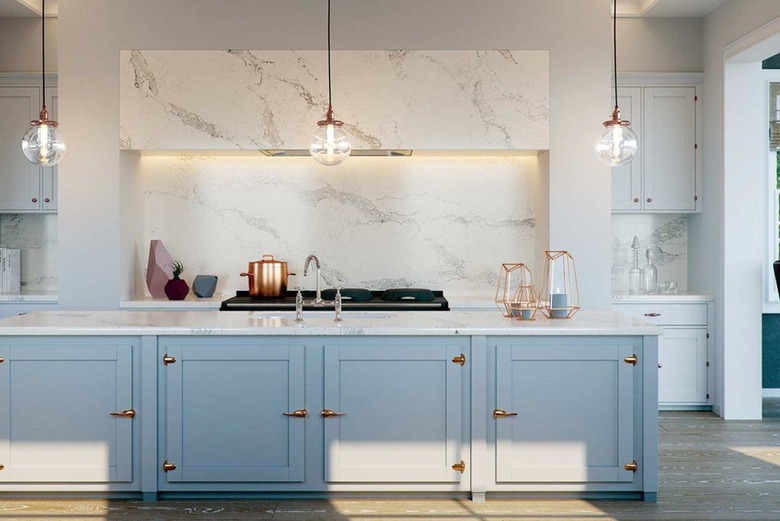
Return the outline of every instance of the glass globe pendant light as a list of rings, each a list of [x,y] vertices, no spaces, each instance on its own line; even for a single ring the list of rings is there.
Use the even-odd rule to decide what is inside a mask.
[[[613,27],[613,45],[615,106],[610,120],[603,122],[604,129],[597,138],[595,147],[598,158],[608,166],[618,166],[628,163],[636,156],[638,149],[638,139],[636,135],[630,128],[630,122],[626,120],[621,120],[618,102],[617,57],[616,26],[616,20],[617,0],[614,0]]]
[[[347,135],[342,128],[344,122],[334,119],[332,105],[331,58],[331,0],[328,0],[328,29],[327,33],[328,43],[328,108],[324,119],[317,122],[319,128],[312,138],[309,149],[311,156],[320,163],[328,166],[339,164],[348,158],[351,152],[351,144]]]
[[[58,163],[65,153],[65,143],[58,129],[58,122],[48,119],[48,113],[45,102],[46,96],[45,67],[45,0],[41,2],[41,31],[42,53],[42,108],[39,114],[39,119],[30,122],[31,127],[24,135],[21,142],[23,154],[33,164],[41,166],[52,166]]]

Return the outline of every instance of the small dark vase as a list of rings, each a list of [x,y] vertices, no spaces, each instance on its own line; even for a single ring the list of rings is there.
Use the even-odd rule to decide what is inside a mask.
[[[189,292],[189,287],[185,281],[178,278],[174,278],[167,282],[164,288],[165,293],[169,300],[182,300],[186,297]]]

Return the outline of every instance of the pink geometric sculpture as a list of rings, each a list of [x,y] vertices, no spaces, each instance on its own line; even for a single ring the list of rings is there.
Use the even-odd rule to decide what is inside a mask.
[[[151,240],[150,245],[146,277],[147,286],[152,297],[157,298],[167,298],[165,291],[165,285],[173,277],[172,259],[168,251],[160,240]]]

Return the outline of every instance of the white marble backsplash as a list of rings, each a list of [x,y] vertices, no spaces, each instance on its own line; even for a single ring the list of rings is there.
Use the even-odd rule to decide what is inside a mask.
[[[219,275],[218,293],[229,294],[248,285],[239,275],[249,263],[268,253],[288,262],[290,271],[297,273],[288,286],[315,287],[312,275],[302,278],[303,262],[311,252],[322,260],[323,287],[336,286],[381,289],[393,287],[424,287],[442,289],[453,295],[493,295],[501,262],[534,262],[534,178],[538,173],[536,157],[352,158],[335,169],[318,165],[309,158],[185,157],[141,157],[141,172],[145,188],[144,208],[145,236],[139,247],[138,265],[145,266],[150,239],[161,239],[173,257],[185,263],[184,279],[190,281],[198,274]],[[139,293],[145,289],[139,281]]]
[[[653,248],[655,252],[654,264],[657,266],[659,283],[666,281],[678,281],[678,291],[687,291],[687,262],[688,220],[686,214],[613,214],[612,219],[612,289],[619,292],[628,291],[628,272],[633,262],[633,255],[631,246],[634,236],[638,237],[640,242],[639,257],[640,270],[647,262],[645,253],[648,248]]]
[[[549,52],[545,50],[341,50],[333,52],[333,100],[336,119],[343,120],[354,149],[479,150],[541,150],[549,148]],[[324,50],[126,50],[120,52],[120,148],[127,150],[191,150],[282,149],[307,150],[318,120],[323,119],[328,103],[327,56]]]
[[[56,293],[57,288],[57,266],[56,261],[57,249],[57,214],[0,214],[0,244],[7,247],[21,250],[21,281],[22,291],[39,291]]]

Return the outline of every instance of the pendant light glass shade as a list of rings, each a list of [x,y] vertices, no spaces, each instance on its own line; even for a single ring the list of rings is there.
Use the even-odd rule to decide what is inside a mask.
[[[39,166],[52,166],[57,164],[63,157],[66,149],[64,141],[58,129],[58,122],[48,119],[48,113],[45,102],[46,98],[45,63],[45,0],[41,1],[41,43],[42,51],[41,55],[42,63],[41,71],[42,81],[41,97],[43,101],[38,120],[30,121],[30,127],[22,138],[22,151],[28,161]]]
[[[627,121],[619,119],[619,110],[613,114],[613,119],[604,122],[604,130],[601,132],[596,141],[596,154],[601,161],[609,166],[619,166],[630,162],[636,155],[638,151],[638,139],[636,135],[630,128]]]
[[[595,148],[597,157],[605,164],[612,167],[623,165],[633,160],[638,151],[638,139],[635,133],[631,130],[629,121],[620,119],[620,112],[618,104],[617,52],[616,28],[617,8],[617,0],[613,1],[613,71],[614,97],[615,105],[610,120],[603,122],[604,129],[596,139]]]
[[[24,135],[22,141],[22,150],[24,155],[31,163],[41,166],[52,166],[58,163],[64,155],[66,147],[58,128],[57,121],[49,121],[44,108],[41,113],[39,120],[31,122],[31,127]]]
[[[332,101],[331,58],[331,40],[330,36],[331,18],[331,1],[328,0],[328,27],[327,31],[328,45],[328,108],[324,120],[316,122],[319,128],[310,141],[309,153],[314,159],[323,165],[332,166],[340,163],[347,159],[351,152],[351,144],[347,135],[342,129],[343,122],[335,119],[333,114]]]

